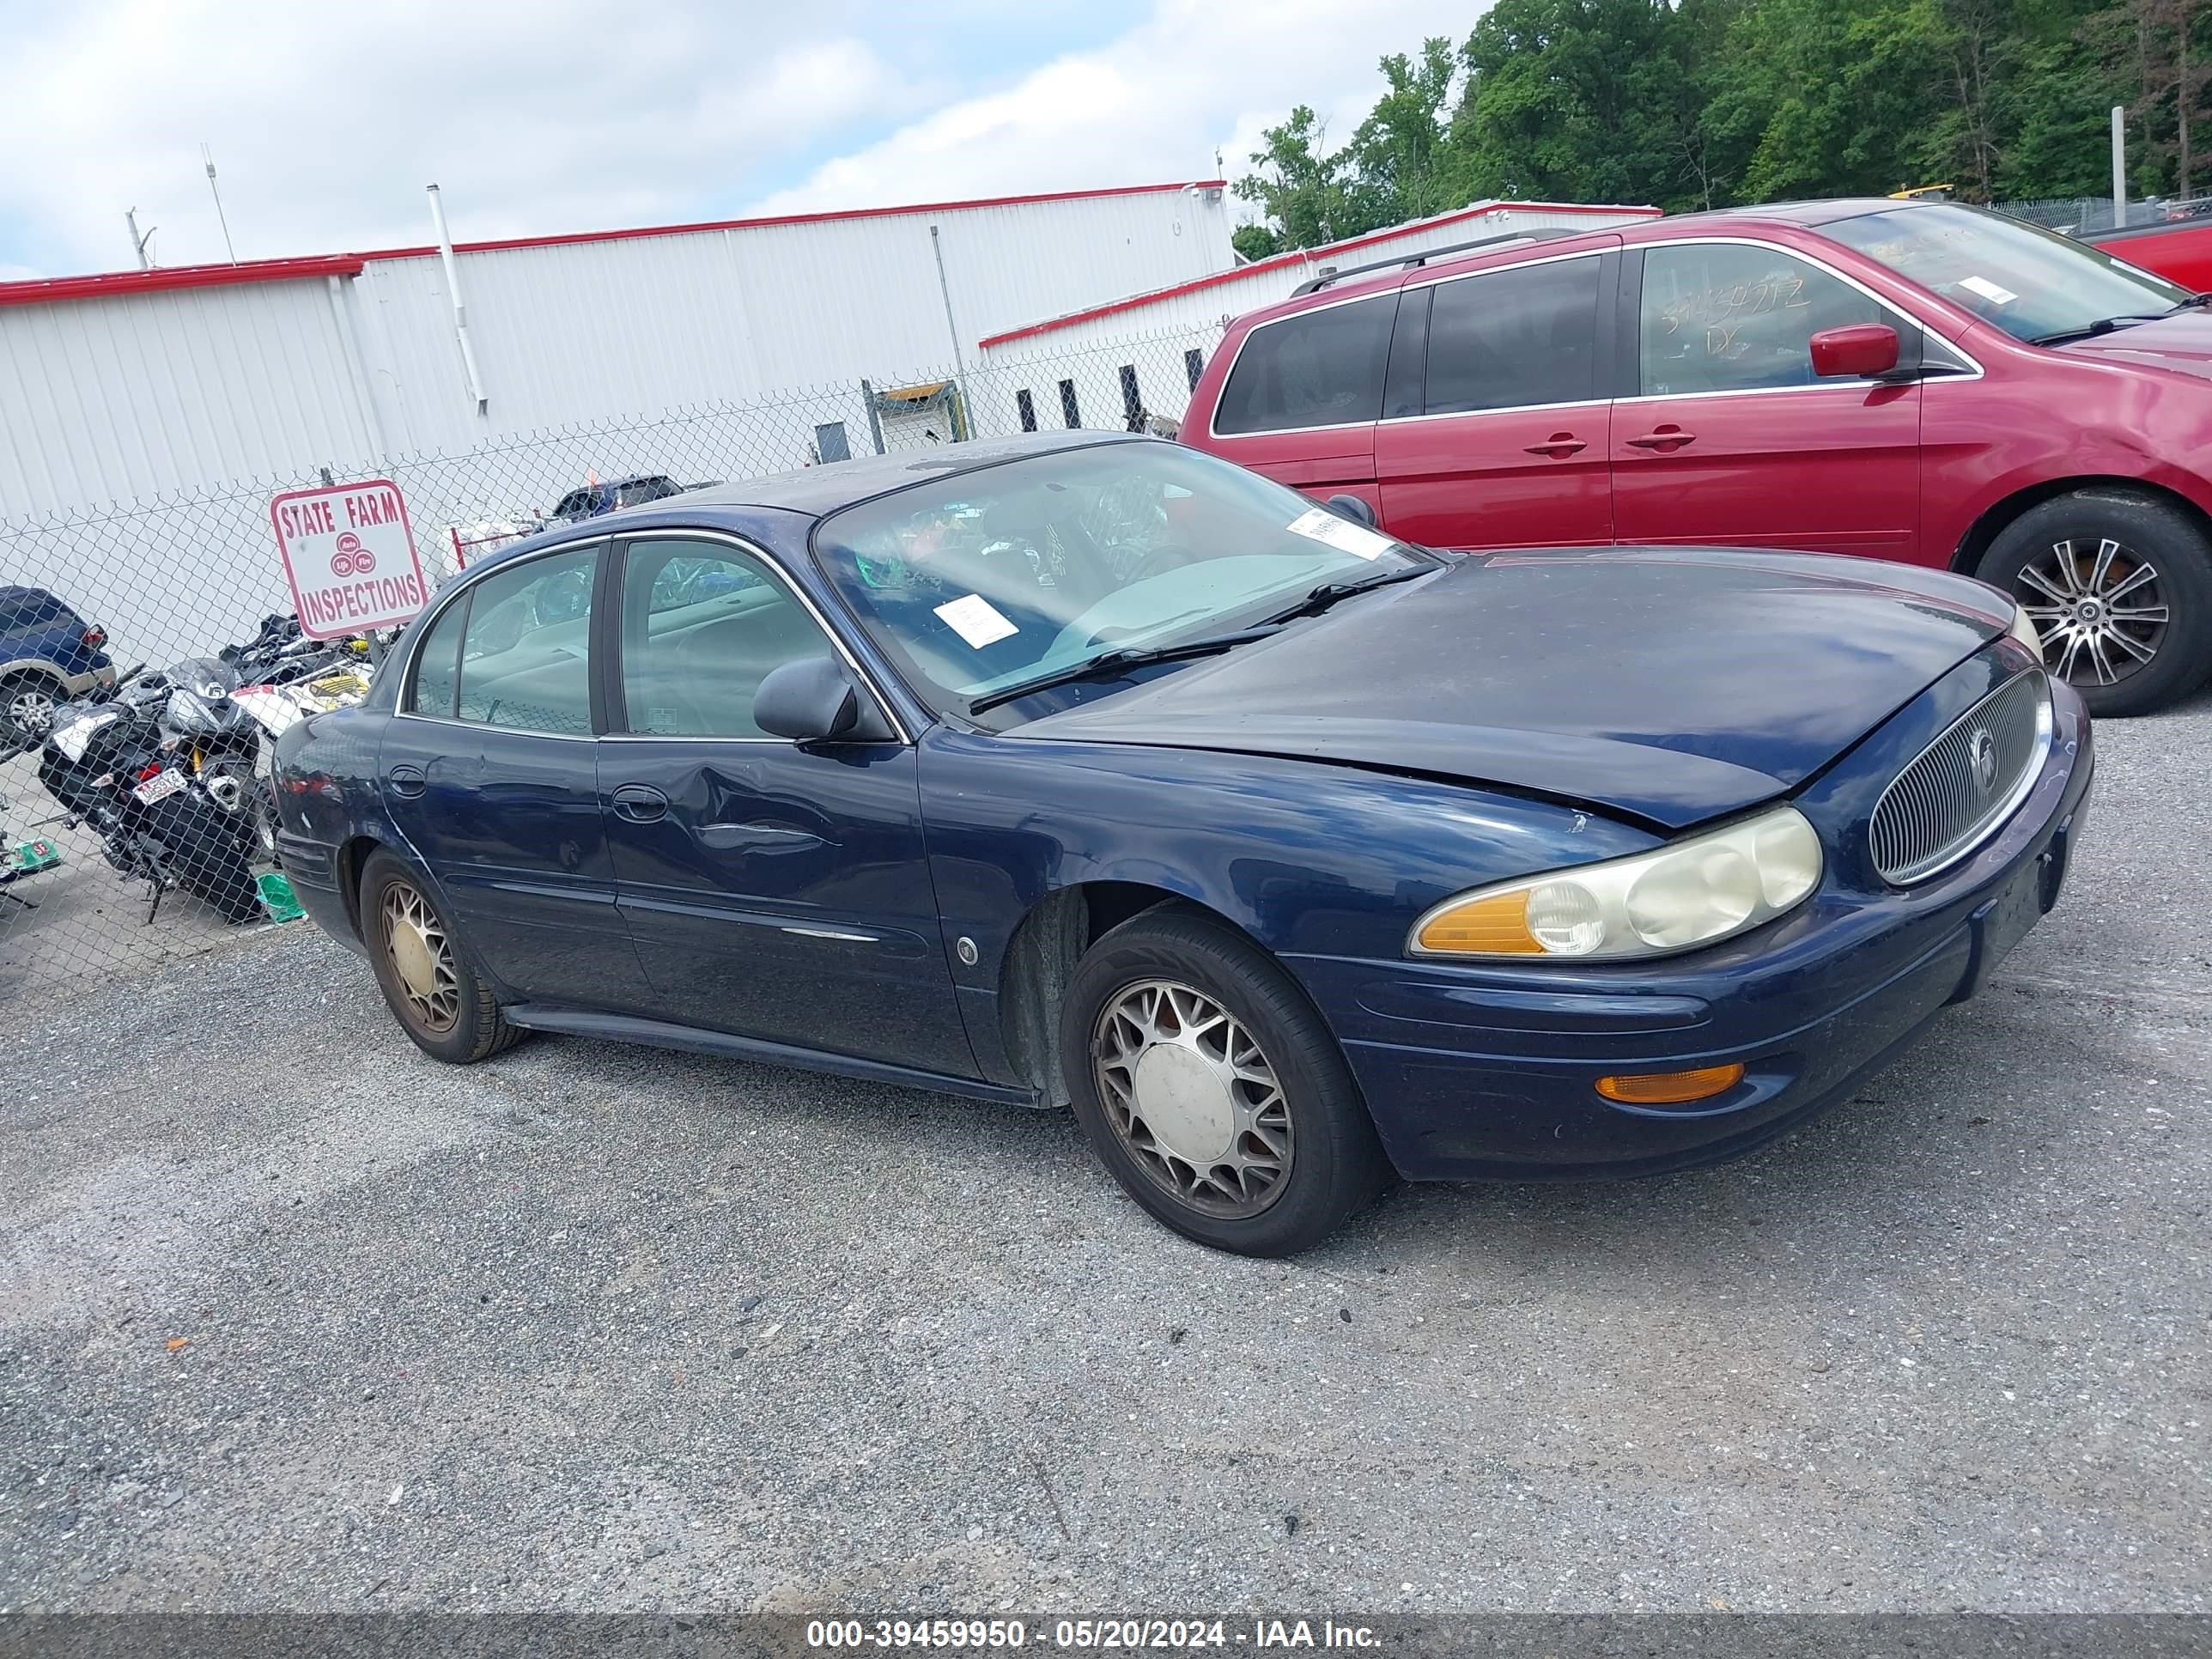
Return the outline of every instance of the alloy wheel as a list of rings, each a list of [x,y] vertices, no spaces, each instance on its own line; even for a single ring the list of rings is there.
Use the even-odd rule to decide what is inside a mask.
[[[34,744],[43,740],[51,731],[57,708],[56,701],[48,691],[35,686],[21,686],[10,695],[3,710],[6,725],[27,742]]]
[[[386,890],[381,908],[386,953],[402,991],[416,1019],[428,1032],[439,1034],[453,1030],[459,1015],[459,984],[453,958],[442,922],[416,889],[403,882],[395,882]]]
[[[2028,559],[2015,580],[2023,613],[2037,629],[2050,672],[2075,685],[2110,686],[2129,678],[2152,662],[2165,641],[2169,610],[2157,568],[2139,552],[2109,537],[2093,545],[2083,537],[2059,541]]]
[[[1157,980],[1136,984],[1120,993],[1098,1017],[1092,1047],[1094,1073],[1109,1123],[1153,1182],[1180,1202],[1212,1217],[1238,1218],[1257,1215],[1278,1198],[1291,1169],[1295,1142],[1289,1104],[1273,1065],[1254,1035],[1215,999],[1186,984]]]

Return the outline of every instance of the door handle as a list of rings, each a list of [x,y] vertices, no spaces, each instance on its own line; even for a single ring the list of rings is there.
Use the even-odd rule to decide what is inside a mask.
[[[617,816],[629,822],[641,823],[657,822],[665,816],[669,805],[668,798],[658,789],[645,785],[631,783],[617,787],[611,793],[612,808]]]
[[[395,794],[408,799],[420,798],[427,789],[427,775],[422,768],[409,763],[400,763],[392,767],[387,775],[388,785]]]
[[[1569,433],[1555,433],[1547,442],[1523,447],[1526,453],[1561,459],[1567,459],[1586,447],[1586,444]]]
[[[1630,446],[1650,450],[1670,451],[1694,441],[1695,434],[1672,424],[1663,424],[1651,433],[1626,441]]]

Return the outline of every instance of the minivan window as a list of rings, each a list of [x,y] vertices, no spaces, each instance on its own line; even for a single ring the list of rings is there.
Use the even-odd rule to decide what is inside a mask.
[[[1429,325],[1425,410],[1440,414],[1588,400],[1595,395],[1599,257],[1594,256],[1488,272],[1436,285]]]
[[[1810,337],[1828,328],[1881,321],[1900,323],[1869,296],[1830,273],[1778,249],[1751,244],[1691,243],[1650,247],[1644,252],[1639,319],[1640,390],[1649,396],[1820,385],[1811,363]]]
[[[1247,434],[1376,421],[1380,416],[1384,371],[1398,296],[1393,293],[1292,316],[1258,326],[1246,337],[1222,392],[1212,428],[1219,434]]]

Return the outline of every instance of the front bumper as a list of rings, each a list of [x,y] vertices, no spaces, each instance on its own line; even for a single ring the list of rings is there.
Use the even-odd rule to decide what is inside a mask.
[[[1389,1156],[1407,1179],[1564,1179],[1653,1174],[1722,1161],[1753,1149],[1851,1094],[1947,1006],[1974,995],[2001,957],[2057,900],[2073,850],[2094,767],[2088,722],[2075,693],[2054,684],[2055,743],[2029,798],[1971,857],[1936,881],[1890,890],[1836,854],[1822,889],[1798,911],[1713,949],[1651,963],[1573,969],[1300,957],[1285,958],[1335,1028]],[[1874,793],[1974,688],[1909,709],[1797,799],[1829,842],[1830,825],[1860,822]],[[1608,1073],[1660,1072],[1733,1063],[1746,1066],[1744,1079],[1723,1095],[1681,1109],[1625,1106],[1596,1094],[1595,1079]]]

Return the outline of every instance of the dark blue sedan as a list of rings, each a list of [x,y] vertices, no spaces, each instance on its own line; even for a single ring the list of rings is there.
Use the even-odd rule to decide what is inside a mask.
[[[1032,1106],[1072,1105],[1115,1177],[1169,1226],[1222,1249],[1273,1255],[1310,1246],[1398,1176],[1569,1177],[1661,1172],[1742,1153],[1847,1094],[1948,1006],[1969,997],[2057,896],[2092,772],[2089,725],[2006,597],[1966,579],[1863,561],[1673,547],[1448,556],[1404,544],[1231,465],[1164,441],[1072,433],[856,462],[680,497],[537,537],[471,567],[407,629],[366,703],[297,725],[278,744],[284,868],[319,925],[367,955],[401,1027],[441,1060],[480,1061],[533,1030],[684,1047]]]

